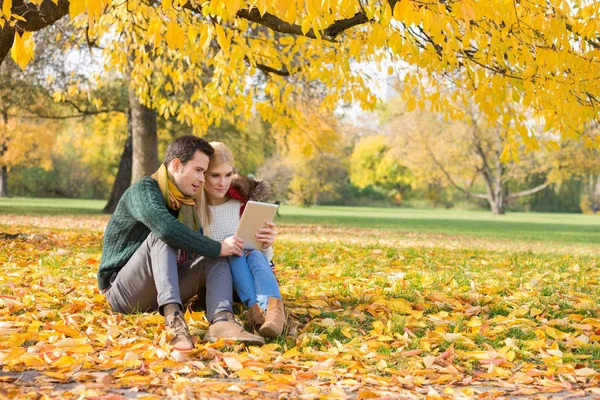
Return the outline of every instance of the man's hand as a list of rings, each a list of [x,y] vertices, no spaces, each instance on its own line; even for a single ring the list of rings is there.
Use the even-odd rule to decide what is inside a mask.
[[[265,224],[268,226],[258,229],[256,234],[257,240],[262,243],[262,249],[266,249],[270,247],[274,242],[277,234],[275,230],[275,225],[273,222],[267,221]]]
[[[236,236],[231,236],[221,241],[221,249],[220,256],[229,256],[231,255],[242,256],[243,246],[243,240]]]

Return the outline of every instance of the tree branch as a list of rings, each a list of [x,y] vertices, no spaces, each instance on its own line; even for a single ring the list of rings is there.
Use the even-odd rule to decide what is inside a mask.
[[[256,68],[257,68],[265,73],[269,74],[273,74],[281,76],[290,76],[291,74],[289,70],[285,67],[283,69],[279,70],[261,63],[256,63]]]
[[[483,199],[490,201],[490,196],[488,195],[477,193],[473,193],[467,190],[460,186],[455,182],[451,176],[439,161],[438,161],[430,147],[429,144],[426,144],[426,147],[430,156],[436,165],[442,172],[453,186],[461,192],[471,197]]]
[[[101,114],[116,113],[121,113],[125,114],[128,112],[118,109],[103,109],[105,110],[89,111],[82,111],[81,113],[69,115],[48,115],[30,111],[33,115],[29,118],[45,119],[54,120],[62,120],[78,118],[83,118],[89,116]]]
[[[15,32],[25,32],[38,31],[50,25],[69,13],[69,0],[57,0],[56,3],[52,0],[42,0],[39,7],[32,3],[28,2],[26,3],[22,0],[14,0],[11,11],[14,14],[23,17],[26,21],[17,21],[15,27],[10,27],[8,23],[0,31],[0,64],[1,66],[13,44]],[[0,9],[5,1],[0,0]]]
[[[518,198],[527,196],[533,194],[534,194],[543,190],[547,187],[550,186],[550,181],[545,183],[537,186],[531,189],[522,191],[520,192],[511,194],[507,196],[507,200],[513,200]]]

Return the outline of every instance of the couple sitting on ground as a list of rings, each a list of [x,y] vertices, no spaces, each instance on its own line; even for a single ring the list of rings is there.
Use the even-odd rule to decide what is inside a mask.
[[[235,177],[233,155],[225,144],[218,142],[209,143],[195,136],[183,136],[169,143],[163,163],[156,173],[132,185],[123,195],[106,228],[98,277],[99,286],[114,311],[124,313],[158,310],[165,318],[165,324],[172,346],[179,350],[192,350],[194,345],[183,316],[184,304],[197,294],[206,298],[206,316],[210,324],[205,340],[231,339],[249,344],[264,344],[264,337],[273,338],[282,334],[285,318],[285,312],[278,284],[270,265],[273,254],[272,247],[276,236],[275,225],[270,221],[255,234],[263,245],[261,250],[245,251],[242,241],[234,234],[247,200],[264,201],[270,194],[270,185],[263,181],[248,182],[248,178]],[[234,316],[232,306],[234,289],[248,310],[249,329],[259,334],[248,333]]]

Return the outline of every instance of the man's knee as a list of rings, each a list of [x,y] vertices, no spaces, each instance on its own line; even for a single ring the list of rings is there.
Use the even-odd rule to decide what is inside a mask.
[[[224,257],[219,257],[219,258],[215,260],[210,260],[213,262],[209,262],[205,264],[205,266],[207,274],[210,272],[228,272],[230,275],[230,268],[229,261]]]

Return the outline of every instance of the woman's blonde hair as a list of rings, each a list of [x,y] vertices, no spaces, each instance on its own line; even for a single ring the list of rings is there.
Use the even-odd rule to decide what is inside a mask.
[[[228,146],[221,142],[210,142],[210,144],[214,150],[213,154],[209,156],[209,164],[206,173],[208,174],[211,170],[224,164],[228,164],[235,169],[235,164],[233,154]],[[205,189],[203,185],[200,206],[200,211],[202,226],[205,227],[211,223],[211,215],[208,197]]]

